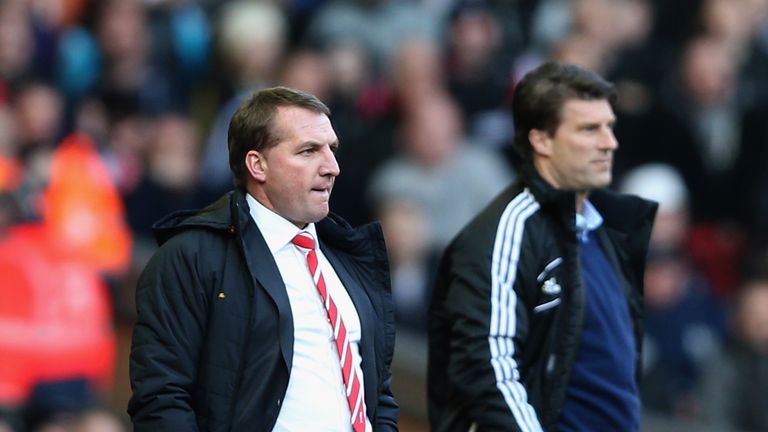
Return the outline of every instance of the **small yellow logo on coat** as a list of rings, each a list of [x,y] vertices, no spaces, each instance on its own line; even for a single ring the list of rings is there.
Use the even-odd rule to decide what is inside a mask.
[[[226,296],[224,292],[220,292],[218,295],[219,300],[220,299],[222,299],[226,298]]]

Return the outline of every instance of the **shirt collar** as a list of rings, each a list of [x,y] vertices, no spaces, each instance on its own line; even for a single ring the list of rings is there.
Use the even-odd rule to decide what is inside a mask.
[[[581,213],[576,213],[576,225],[577,235],[582,242],[586,242],[589,233],[597,229],[602,225],[603,221],[602,217],[589,200],[584,200]]]
[[[248,204],[250,213],[265,240],[270,251],[273,254],[291,242],[291,241],[299,232],[307,232],[317,239],[317,237],[314,223],[308,224],[304,229],[300,229],[288,220],[267,208],[249,194],[246,194],[246,200]]]

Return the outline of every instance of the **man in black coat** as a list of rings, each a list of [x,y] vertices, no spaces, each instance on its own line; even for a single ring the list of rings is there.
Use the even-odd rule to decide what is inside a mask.
[[[172,214],[154,226],[160,247],[139,279],[136,298],[138,316],[133,338],[130,365],[133,394],[128,409],[136,431],[283,431],[295,430],[396,431],[398,409],[390,389],[392,357],[395,331],[386,251],[380,227],[376,223],[355,229],[329,211],[329,197],[339,169],[334,154],[339,142],[330,124],[328,108],[314,96],[280,86],[259,91],[246,100],[232,118],[227,139],[236,189],[201,211]]]

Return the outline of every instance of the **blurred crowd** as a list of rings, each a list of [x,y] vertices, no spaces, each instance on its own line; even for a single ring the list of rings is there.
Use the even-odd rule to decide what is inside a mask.
[[[723,430],[768,431],[768,193],[768,0],[0,0],[0,431],[126,431],[122,406],[109,407],[108,396],[117,378],[115,324],[132,322],[134,281],[155,248],[150,224],[172,210],[200,208],[232,187],[225,140],[229,119],[244,96],[259,88],[283,84],[314,93],[331,108],[333,125],[341,142],[337,155],[341,169],[330,208],[355,225],[381,219],[387,240],[400,331],[423,336],[436,258],[457,231],[514,178],[510,105],[516,81],[547,58],[578,64],[599,72],[617,85],[617,153],[613,187],[659,201],[660,209],[648,258],[643,395],[647,412],[676,421],[706,422]]]

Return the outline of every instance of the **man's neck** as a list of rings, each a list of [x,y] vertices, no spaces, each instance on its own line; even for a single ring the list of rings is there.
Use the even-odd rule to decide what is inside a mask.
[[[588,192],[586,191],[581,191],[583,192],[578,192],[577,191],[575,200],[576,200],[575,204],[577,213],[582,213],[584,208],[584,203],[586,200],[588,196]]]
[[[533,163],[534,168],[545,182],[546,182],[555,189],[563,189],[560,185],[556,178],[549,169],[540,159],[535,159]],[[576,196],[575,206],[577,214],[583,211],[584,202],[587,200],[589,194],[589,190],[585,190],[583,191],[574,191]]]

